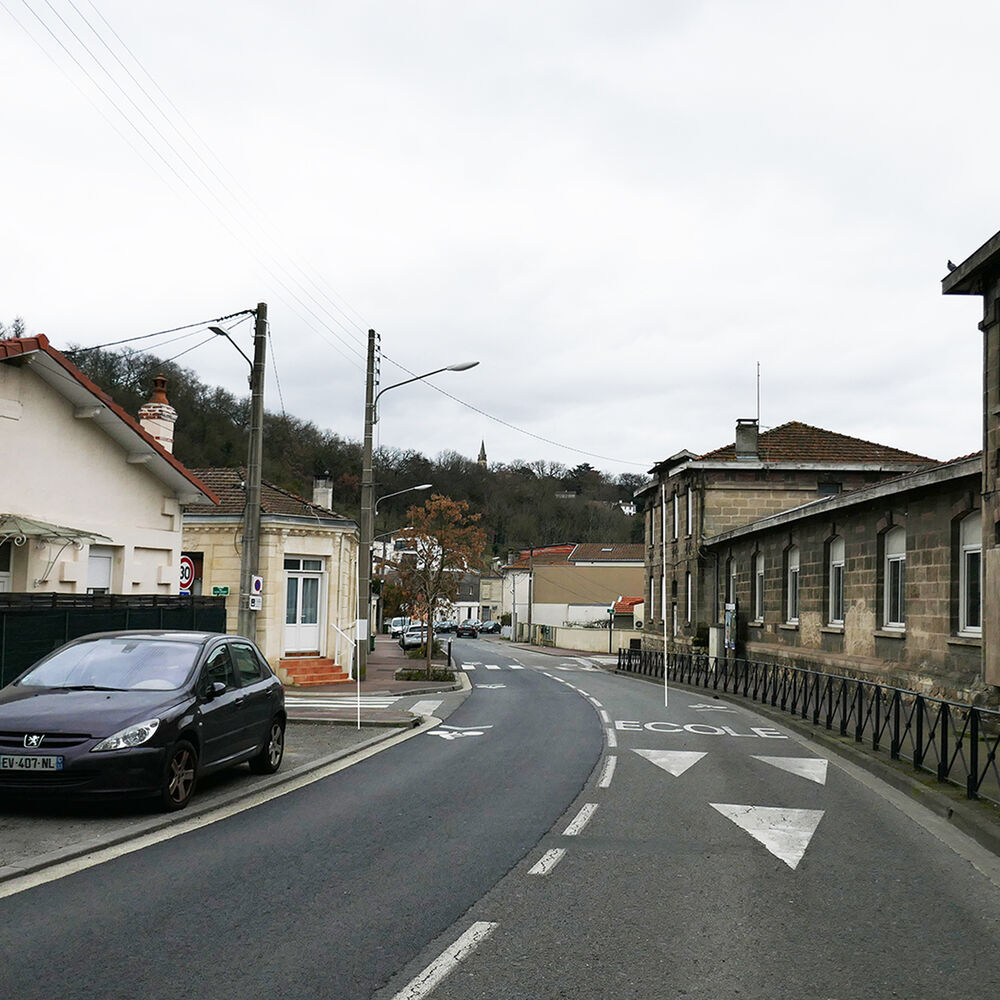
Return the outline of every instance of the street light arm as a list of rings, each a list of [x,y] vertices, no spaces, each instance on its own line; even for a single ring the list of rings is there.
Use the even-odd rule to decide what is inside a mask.
[[[373,516],[377,514],[378,506],[382,501],[402,494],[414,491],[422,491],[432,488],[432,484],[427,483],[411,487],[377,498],[374,503]]]
[[[373,422],[377,422],[377,406],[379,398],[387,391],[416,382],[446,371],[465,371],[479,364],[477,360],[470,362],[463,362],[447,366],[392,384],[381,389],[375,394],[372,404]]]
[[[228,332],[222,328],[217,326],[209,326],[208,329],[215,334],[223,337],[229,341],[234,347],[245,359],[252,369],[253,367],[253,362],[239,346],[230,336]]]

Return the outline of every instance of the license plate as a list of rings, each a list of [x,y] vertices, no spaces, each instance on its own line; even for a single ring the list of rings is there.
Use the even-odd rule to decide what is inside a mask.
[[[63,769],[64,761],[63,756],[29,755],[0,755],[0,771],[58,771]]]

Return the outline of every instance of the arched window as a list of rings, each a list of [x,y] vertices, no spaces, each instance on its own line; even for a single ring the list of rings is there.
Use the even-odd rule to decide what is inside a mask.
[[[891,528],[884,536],[884,587],[883,624],[886,628],[899,629],[905,628],[905,576],[906,554],[906,533],[902,526]]]
[[[981,513],[977,511],[965,516],[960,525],[960,612],[959,621],[960,631],[974,635],[982,635],[981,611]]]
[[[763,553],[758,552],[754,558],[753,589],[752,593],[753,601],[753,619],[761,623],[764,619],[764,573],[765,569]]]
[[[845,561],[845,543],[843,538],[839,536],[831,540],[829,544],[829,623],[837,625],[842,625],[844,621],[844,583]]]
[[[786,621],[790,624],[798,624],[799,618],[799,570],[800,558],[798,546],[793,546],[787,550],[786,559],[787,568],[786,579]]]

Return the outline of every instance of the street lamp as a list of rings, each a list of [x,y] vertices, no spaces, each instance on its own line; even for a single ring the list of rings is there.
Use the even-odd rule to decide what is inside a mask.
[[[365,679],[369,645],[368,637],[370,614],[370,585],[371,581],[370,560],[374,515],[374,491],[372,461],[372,449],[373,426],[378,420],[376,406],[379,398],[386,392],[446,371],[465,371],[477,365],[478,361],[463,362],[439,368],[385,387],[375,393],[376,332],[370,328],[368,335],[366,375],[366,398],[364,420],[363,463],[361,489],[361,516],[358,567],[358,606],[357,661],[359,679]]]
[[[378,506],[383,501],[402,494],[414,491],[424,491],[432,488],[432,484],[428,483],[415,486],[379,497],[375,500],[373,508],[373,519],[377,514]]]

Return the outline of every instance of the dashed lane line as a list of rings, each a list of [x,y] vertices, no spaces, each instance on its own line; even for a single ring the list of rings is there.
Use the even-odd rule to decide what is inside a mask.
[[[598,803],[586,803],[581,808],[577,815],[566,828],[563,833],[564,836],[576,836],[584,829],[591,819],[598,807]]]
[[[457,968],[460,962],[467,957],[484,941],[492,935],[498,925],[497,922],[477,921],[409,983],[406,987],[395,995],[394,1000],[419,1000],[429,995],[438,984]]]
[[[601,776],[597,787],[605,789],[610,786],[616,767],[617,761],[617,755],[608,755],[605,760]]]
[[[536,864],[529,870],[528,874],[533,875],[542,876],[550,874],[565,854],[565,849],[561,848],[549,849]]]

